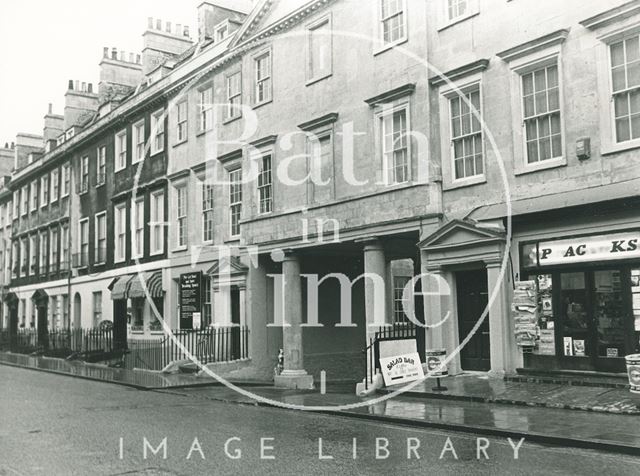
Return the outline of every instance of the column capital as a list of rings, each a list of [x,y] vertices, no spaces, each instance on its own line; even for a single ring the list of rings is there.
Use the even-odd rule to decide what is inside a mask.
[[[299,260],[299,256],[298,251],[290,248],[283,250],[283,262],[286,261],[297,261]]]
[[[370,251],[382,251],[384,248],[382,243],[380,239],[376,236],[372,237],[369,237],[355,240],[356,243],[362,244],[365,252]]]

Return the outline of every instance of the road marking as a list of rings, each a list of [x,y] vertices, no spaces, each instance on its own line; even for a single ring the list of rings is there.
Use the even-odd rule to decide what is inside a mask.
[[[326,395],[326,372],[325,370],[321,370],[320,375],[320,393],[324,395],[325,393]]]

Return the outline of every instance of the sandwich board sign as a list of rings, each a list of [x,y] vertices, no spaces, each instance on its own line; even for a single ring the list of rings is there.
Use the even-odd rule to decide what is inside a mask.
[[[387,357],[383,357],[379,359],[383,378],[386,386],[401,384],[410,382],[424,378],[424,374],[420,358],[417,352]]]

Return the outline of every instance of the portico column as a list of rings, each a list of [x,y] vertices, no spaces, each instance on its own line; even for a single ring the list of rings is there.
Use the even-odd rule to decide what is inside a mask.
[[[280,375],[275,376],[274,382],[277,387],[313,389],[313,377],[304,370],[303,353],[302,318],[302,294],[299,257],[291,251],[286,251],[282,264],[282,270],[284,282],[283,325],[284,369]]]
[[[447,271],[440,266],[428,263],[427,253],[423,250],[421,256],[422,290],[424,298],[424,308],[426,328],[426,350],[433,350],[444,349],[449,357],[459,346],[457,320],[454,303],[455,295],[452,284],[452,273]],[[459,352],[448,363],[449,374],[456,374],[461,372]]]
[[[490,362],[491,368],[489,375],[495,377],[502,378],[508,369],[507,363],[509,351],[508,347],[509,337],[512,332],[509,325],[509,316],[508,307],[506,303],[505,282],[504,275],[501,280],[500,274],[502,266],[502,260],[486,261],[488,283],[489,315],[490,339]],[[497,287],[497,293],[491,302],[491,298]]]
[[[366,332],[367,338],[373,338],[378,328],[388,323],[387,308],[387,265],[386,258],[383,246],[379,239],[371,239],[364,242],[364,272],[366,276],[364,280],[365,292],[365,302]]]

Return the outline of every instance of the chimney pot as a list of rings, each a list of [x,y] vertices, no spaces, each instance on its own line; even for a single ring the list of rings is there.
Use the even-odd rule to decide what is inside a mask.
[[[148,17],[148,29],[153,29],[153,19],[152,17]]]
[[[75,84],[74,86],[76,91],[79,91],[80,89],[80,82],[79,80],[75,80]]]
[[[184,26],[184,32],[183,34],[185,37],[189,37],[190,36],[189,31],[189,26],[187,25]]]
[[[171,27],[171,22],[167,21],[165,27],[166,32],[170,33],[172,32]]]
[[[82,92],[86,92],[87,90],[87,86],[86,82],[82,82],[81,85],[81,90]]]
[[[14,149],[15,147],[15,142],[11,142],[11,149]]]
[[[162,21],[161,19],[157,19],[156,22],[156,29],[158,30],[162,30]]]
[[[9,147],[9,145],[6,141],[4,147],[6,149],[10,148]]]
[[[48,106],[48,114],[52,114],[52,103],[49,103]]]
[[[108,58],[109,54],[109,49],[108,47],[104,47],[103,50],[103,57]]]
[[[93,93],[93,87],[92,83],[88,83],[88,91],[89,93]]]
[[[139,64],[141,63],[141,55],[137,54],[139,55],[136,55],[136,63]]]
[[[182,32],[182,25],[180,24],[176,24],[175,30],[175,34],[176,36],[180,36]]]
[[[120,61],[125,61],[125,52],[122,50],[120,50]]]
[[[74,88],[73,80],[68,80],[68,90],[73,90]]]
[[[115,48],[112,48],[112,50],[111,55],[112,59],[117,60],[117,48],[113,47]]]
[[[129,53],[129,62],[132,63],[134,62],[134,55],[133,53]]]

